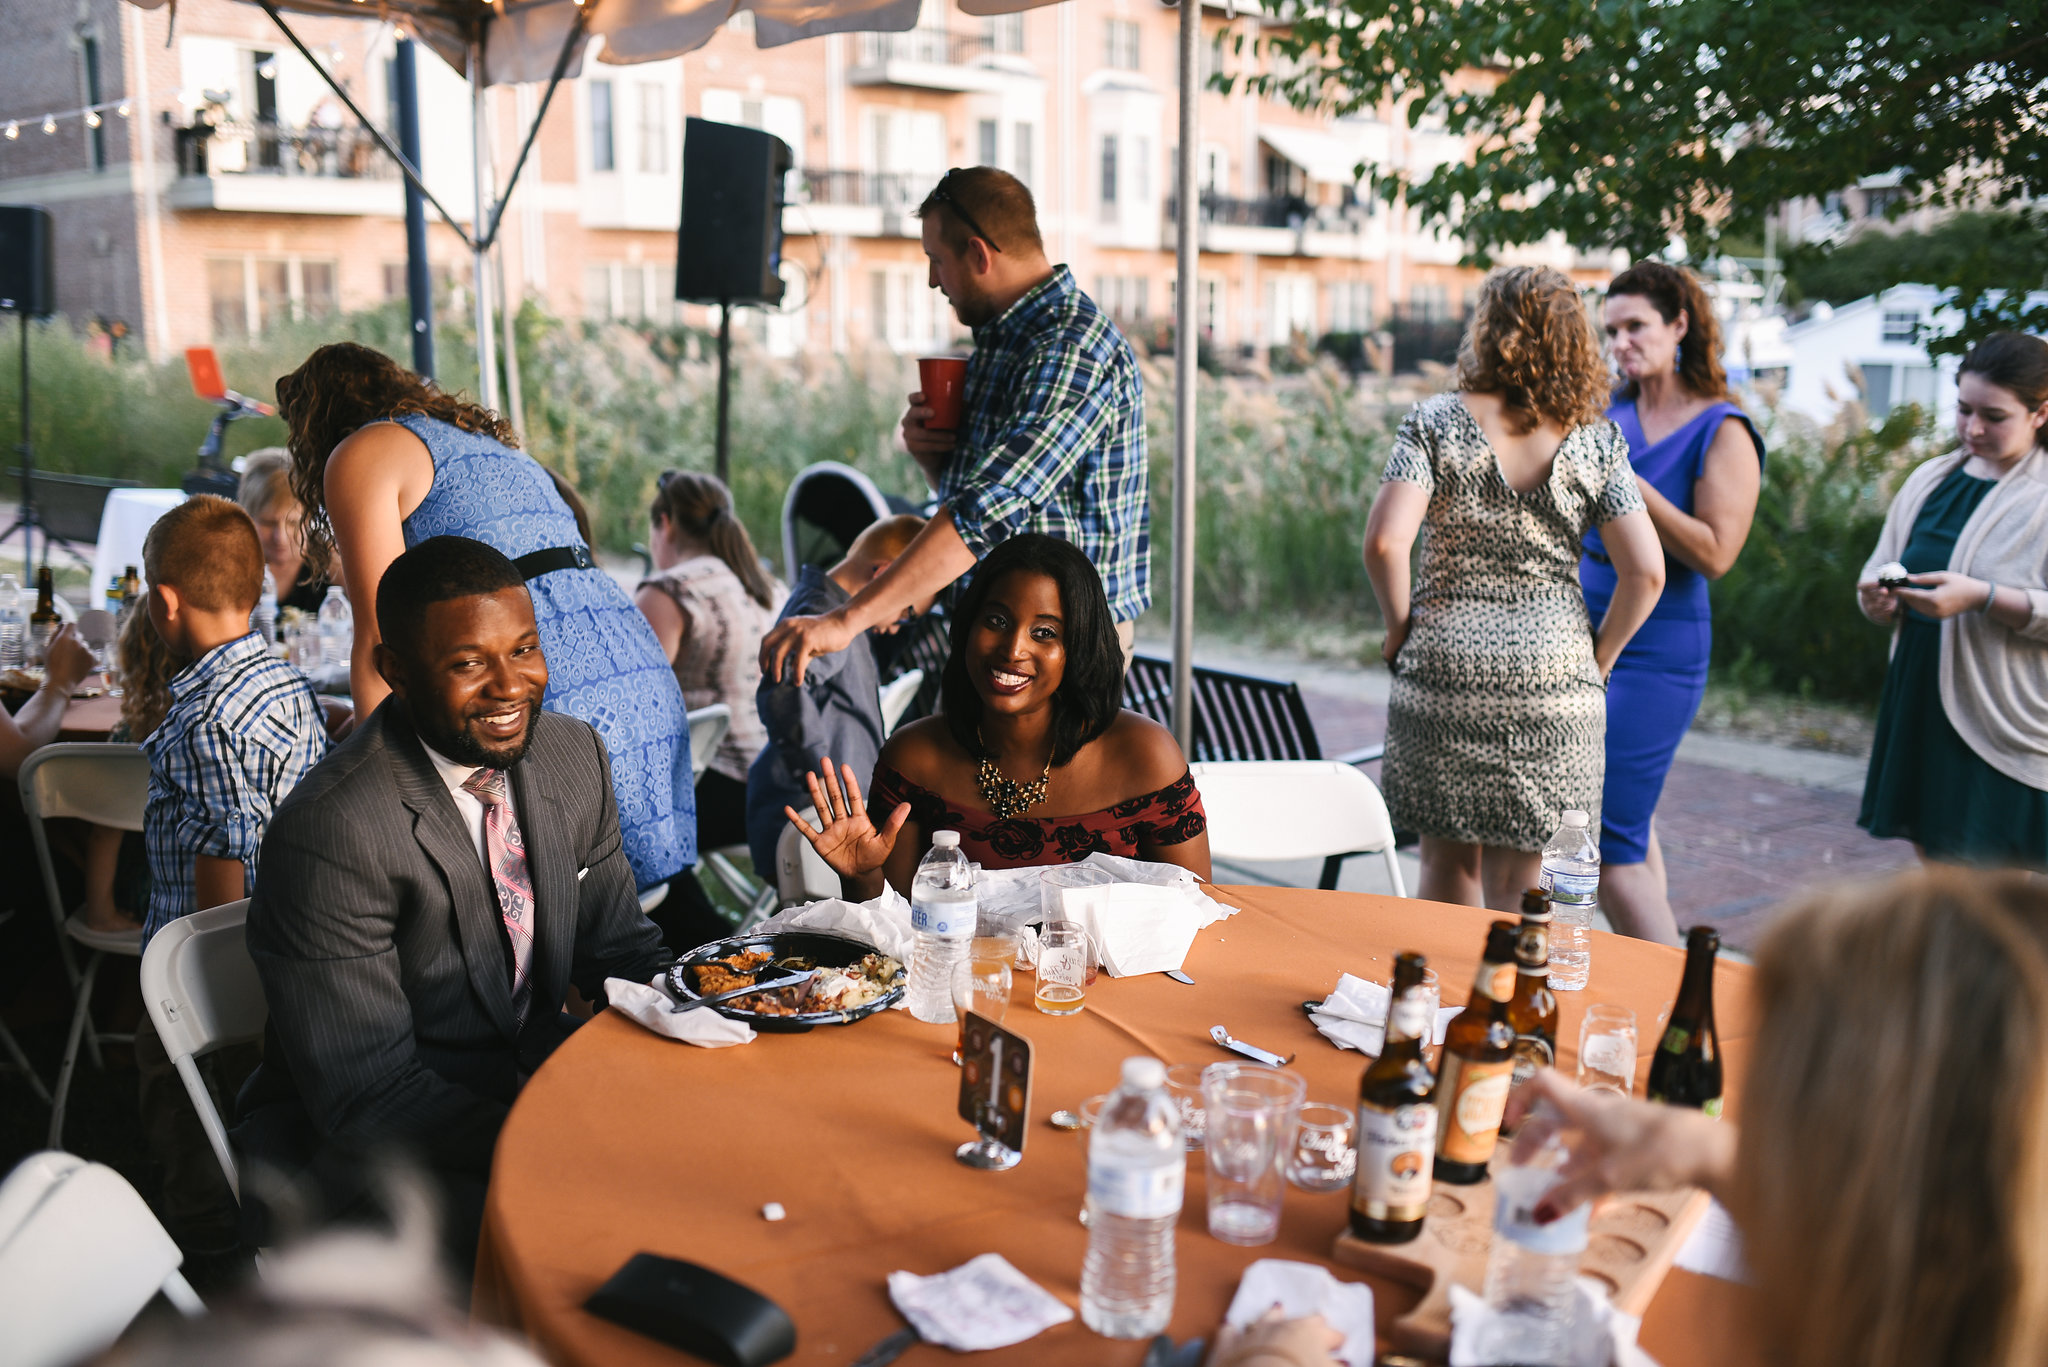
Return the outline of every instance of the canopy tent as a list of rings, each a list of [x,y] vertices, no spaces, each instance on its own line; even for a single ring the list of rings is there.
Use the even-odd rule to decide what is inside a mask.
[[[430,204],[473,251],[480,401],[499,407],[487,257],[535,137],[561,80],[579,74],[592,37],[603,37],[598,62],[623,66],[678,56],[704,45],[723,24],[744,10],[752,13],[757,46],[766,48],[827,34],[860,31],[907,32],[917,25],[922,0],[255,0],[399,167],[410,186]],[[469,232],[427,191],[415,164],[357,104],[289,25],[282,11],[340,17],[397,19],[469,79],[473,106],[475,213]],[[1195,485],[1196,328],[1175,326],[1175,442],[1172,533],[1173,728],[1184,751],[1191,742]],[[1200,0],[1180,0],[1178,56],[1177,300],[1190,300],[1196,279],[1197,180]],[[490,84],[548,82],[516,159],[495,199],[489,192],[484,92]],[[977,17],[1014,13],[1058,0],[955,0],[961,12]],[[176,0],[129,0],[151,10]],[[420,262],[413,265],[415,288],[426,278]]]

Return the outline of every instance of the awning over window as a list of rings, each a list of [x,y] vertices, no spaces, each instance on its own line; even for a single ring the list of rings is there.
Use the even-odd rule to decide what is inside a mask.
[[[1303,169],[1312,181],[1344,185],[1355,184],[1360,178],[1359,165],[1373,161],[1364,139],[1353,139],[1318,130],[1263,126],[1259,131],[1259,138],[1279,155]]]

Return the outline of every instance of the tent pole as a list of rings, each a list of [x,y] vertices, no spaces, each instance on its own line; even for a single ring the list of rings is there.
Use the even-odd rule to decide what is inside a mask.
[[[483,408],[495,410],[499,407],[496,350],[492,321],[490,267],[485,224],[489,209],[487,182],[489,134],[483,54],[483,32],[479,23],[471,40],[468,61],[472,103],[473,129],[473,229],[472,238],[475,347],[478,371],[478,402]]]
[[[407,285],[414,372],[429,380],[435,379],[436,366],[434,342],[432,285],[425,216],[425,202],[418,187],[407,179],[405,187],[405,217],[407,244]],[[412,39],[401,32],[397,40],[394,67],[399,146],[407,159],[416,167],[421,159],[415,47]]]
[[[720,482],[730,487],[729,462],[729,399],[731,302],[722,300],[720,307],[720,320],[718,338],[718,376],[715,451],[715,471]]]
[[[1199,105],[1201,0],[1179,0],[1179,124],[1177,162],[1177,287],[1176,292],[1174,466],[1172,497],[1172,588],[1171,617],[1173,636],[1172,708],[1173,732],[1183,752],[1193,759],[1193,720],[1194,576],[1196,560],[1196,406],[1200,317],[1198,263],[1196,173],[1199,137]]]

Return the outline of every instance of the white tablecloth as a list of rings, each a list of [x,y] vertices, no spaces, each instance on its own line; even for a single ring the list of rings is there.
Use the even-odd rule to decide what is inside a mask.
[[[88,597],[81,608],[104,607],[104,594],[109,582],[132,564],[140,571],[143,545],[148,531],[165,512],[185,501],[186,495],[178,489],[121,488],[110,491],[103,510]]]

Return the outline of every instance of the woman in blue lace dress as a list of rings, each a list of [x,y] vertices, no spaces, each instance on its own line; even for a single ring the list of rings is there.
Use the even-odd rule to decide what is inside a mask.
[[[526,574],[550,674],[546,707],[588,721],[603,737],[610,757],[625,853],[643,890],[669,880],[675,896],[656,918],[679,951],[722,929],[694,879],[696,815],[684,699],[654,633],[620,586],[597,565],[551,473],[513,446],[513,432],[496,414],[433,387],[382,354],[351,342],[322,346],[276,385],[281,414],[290,426],[294,486],[306,508],[309,554],[337,554],[356,620],[350,685],[358,717],[368,715],[389,692],[374,666],[376,585],[395,556],[423,539],[448,533],[484,541],[514,560]]]

